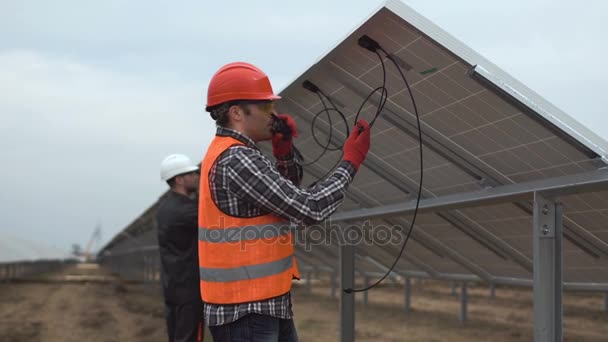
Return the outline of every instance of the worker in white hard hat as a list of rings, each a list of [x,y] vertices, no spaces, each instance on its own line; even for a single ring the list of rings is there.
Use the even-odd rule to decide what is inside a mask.
[[[169,342],[188,342],[201,341],[203,336],[203,303],[200,296],[198,258],[197,251],[198,229],[198,214],[197,199],[193,198],[198,189],[199,177],[199,168],[186,155],[174,154],[165,158],[161,164],[161,179],[169,185],[170,189],[160,202],[157,213],[158,240],[161,263],[161,280],[165,303],[165,312]]]

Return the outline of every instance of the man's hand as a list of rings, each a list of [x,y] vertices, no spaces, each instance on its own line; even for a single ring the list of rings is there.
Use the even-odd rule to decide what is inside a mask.
[[[371,134],[369,126],[365,120],[361,119],[357,123],[355,127],[346,141],[343,148],[344,154],[343,160],[350,161],[357,170],[364,160],[369,150],[371,141]]]
[[[283,133],[275,132],[272,139],[273,155],[276,157],[283,157],[291,153],[293,146],[293,138],[298,136],[297,128],[295,122],[291,116],[287,114],[280,114],[276,117],[286,126],[291,130],[291,135],[285,136]]]

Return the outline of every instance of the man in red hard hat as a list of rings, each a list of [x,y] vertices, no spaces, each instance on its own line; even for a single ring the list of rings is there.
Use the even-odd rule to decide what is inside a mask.
[[[370,144],[370,131],[367,123],[361,119],[344,144],[344,158],[334,172],[311,188],[300,189],[302,169],[294,152],[292,139],[297,136],[297,128],[292,116],[275,114],[274,101],[281,99],[274,93],[267,75],[260,69],[248,63],[229,63],[218,70],[209,84],[206,109],[217,124],[217,132],[202,162],[199,191],[199,239],[198,243],[201,295],[205,304],[204,316],[215,341],[298,341],[292,317],[290,290],[293,278],[299,279],[289,221],[310,224],[323,221],[333,213],[344,200],[347,188],[367,154]],[[256,144],[271,139],[275,163],[263,155]],[[273,120],[279,118],[292,134],[273,132]]]

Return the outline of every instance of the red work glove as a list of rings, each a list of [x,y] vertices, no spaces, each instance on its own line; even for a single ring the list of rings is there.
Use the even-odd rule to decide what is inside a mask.
[[[365,120],[361,119],[356,123],[355,127],[346,141],[343,148],[344,154],[343,160],[350,161],[357,170],[366,157],[370,147],[370,141],[371,135],[369,125]]]
[[[281,114],[277,117],[292,130],[292,134],[290,138],[285,139],[283,133],[274,133],[272,140],[273,155],[276,157],[282,157],[286,156],[291,153],[293,145],[292,139],[298,136],[296,124],[292,117],[286,114]]]

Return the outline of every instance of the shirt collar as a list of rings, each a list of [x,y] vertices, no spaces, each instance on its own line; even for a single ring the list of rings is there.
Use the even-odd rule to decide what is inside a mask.
[[[240,132],[237,131],[229,128],[218,126],[217,125],[216,136],[224,136],[231,137],[238,140],[243,143],[250,148],[259,149],[258,147],[253,140],[248,137]]]

